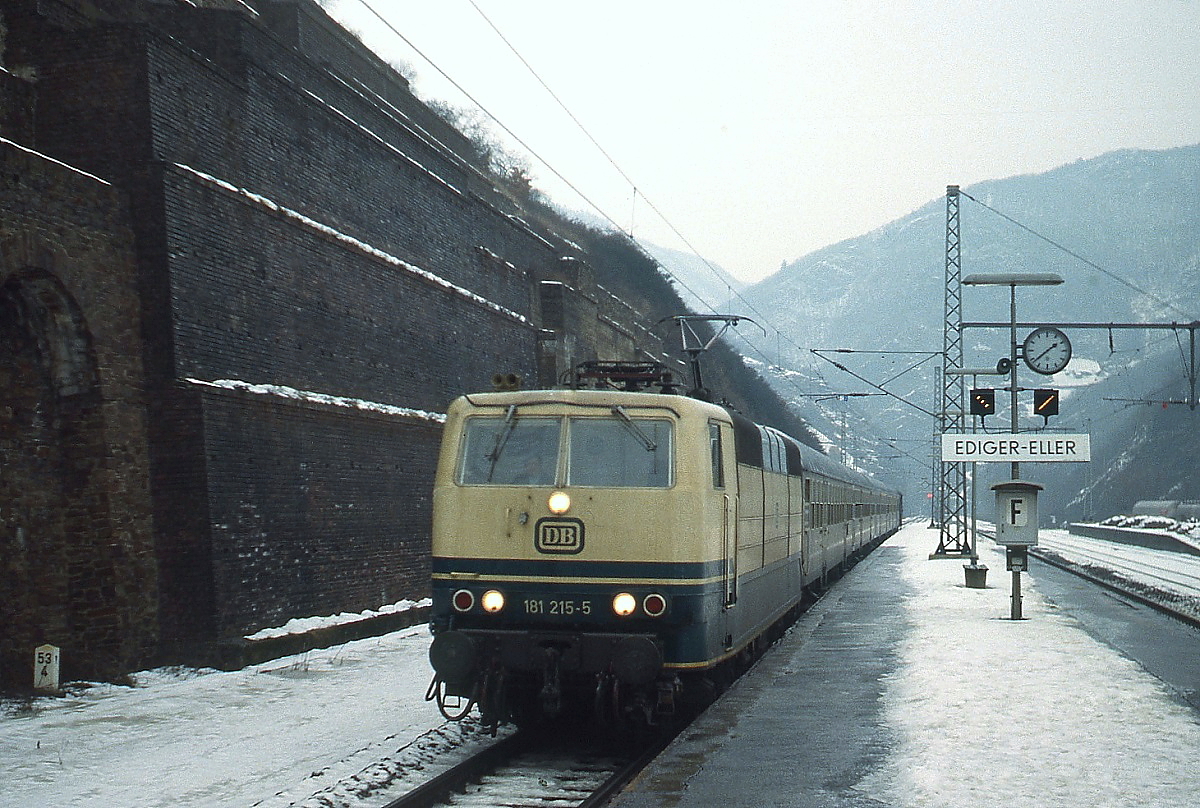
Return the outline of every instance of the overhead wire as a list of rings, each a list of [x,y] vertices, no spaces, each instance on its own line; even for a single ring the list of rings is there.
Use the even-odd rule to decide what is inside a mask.
[[[492,29],[501,40],[569,117],[612,166],[633,189],[635,197],[637,193],[636,183],[629,177],[615,160],[596,139],[519,51],[483,11],[474,0],[468,0],[479,15]]]
[[[401,32],[367,0],[357,0],[360,4],[476,107],[619,232],[623,232],[619,223],[529,144],[501,120]],[[635,196],[639,194],[646,205],[721,282],[726,280],[717,269],[646,195],[639,191],[636,184],[517,49],[473,0],[469,0],[471,5],[538,82],[620,175],[633,189]],[[629,236],[631,243],[673,281],[711,311],[716,312],[714,305],[647,252],[633,237],[631,232]],[[764,313],[740,293],[727,285],[733,296],[762,320],[762,325],[775,331],[778,338],[802,354],[804,349],[781,330],[772,324]],[[745,334],[736,334],[769,367],[780,366],[781,356],[777,356],[775,362]],[[801,391],[795,380],[783,375],[780,379]],[[819,369],[813,370],[824,383],[824,378]],[[877,436],[882,441],[887,439]]]
[[[638,195],[650,209],[713,274],[718,280],[725,281],[724,277],[710,261],[705,257],[644,192],[639,191],[637,184],[550,86],[510,40],[487,15],[474,0],[467,0],[470,4],[539,84],[631,188],[635,204]],[[727,285],[731,295],[743,303],[779,336],[785,339],[782,331],[769,323],[765,314],[738,292]],[[688,287],[675,274],[655,260],[661,269],[712,311],[717,311],[712,303]],[[739,336],[770,364],[769,357],[746,336]],[[620,228],[614,220],[588,200],[591,205],[611,223]],[[804,350],[788,338],[788,343],[798,351]],[[632,240],[632,224],[630,234]]]
[[[569,118],[631,188],[635,200],[639,195],[645,203],[659,218],[705,265],[721,281],[726,280],[712,263],[701,254],[644,192],[639,191],[637,184],[558,95],[514,45],[485,13],[474,0],[468,0],[474,9]],[[765,318],[764,314],[755,308],[738,293],[734,292],[735,296],[747,303],[755,313]],[[698,296],[702,303],[712,308],[711,304]],[[663,270],[675,277],[665,266]]]
[[[1050,238],[997,209],[975,198],[965,191],[959,190],[960,194],[1026,232],[1060,250],[1113,280],[1169,309],[1173,310],[1185,317],[1195,320],[1192,315],[1172,303],[1161,298],[1149,291],[1103,267],[1062,244]]]
[[[476,11],[527,70],[600,153],[631,188],[634,202],[639,195],[646,204],[659,218],[718,279],[724,281],[723,276],[709,260],[705,258],[644,193],[639,191],[637,184],[599,142],[591,132],[541,76],[537,71],[478,5],[474,0],[467,0]],[[697,296],[702,303],[715,311],[711,303]],[[751,309],[762,318],[766,316],[751,305]],[[660,267],[675,279],[678,278],[665,267]],[[734,294],[749,305],[736,291]],[[604,216],[615,225],[611,218]],[[632,239],[632,224],[630,234]]]
[[[536,159],[602,217],[618,230],[622,230],[621,226],[594,201],[494,114],[385,18],[368,0],[357,1],[462,94],[466,98],[532,156]],[[711,308],[701,295],[664,267],[634,242],[641,252],[670,276],[672,280],[700,301]]]
[[[593,200],[569,180],[535,149],[519,136],[385,18],[368,0],[359,0],[360,4],[469,100],[473,104],[616,229],[622,231],[620,224]],[[473,0],[469,0],[478,13],[576,125],[604,156],[625,181],[629,183],[644,202],[703,264],[719,279],[725,281],[721,274],[643,192],[637,190],[636,184],[541,77],[510,41],[484,13]],[[711,311],[716,312],[714,304],[651,256],[631,237],[635,246],[674,282]],[[735,297],[761,319],[767,321],[767,316],[737,291],[732,289]],[[765,351],[758,348],[747,336],[738,334],[768,365],[773,364]],[[797,351],[804,350],[772,324],[765,323]]]

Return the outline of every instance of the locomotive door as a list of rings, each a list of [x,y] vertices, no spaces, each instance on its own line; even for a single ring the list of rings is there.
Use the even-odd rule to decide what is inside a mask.
[[[736,533],[737,517],[737,497],[726,494],[723,498],[723,514],[722,537],[723,551],[725,556],[724,605],[728,607],[737,602],[737,537]]]
[[[729,607],[737,601],[737,554],[738,480],[732,425],[718,422],[710,422],[709,427],[713,487],[720,493],[721,521],[721,552],[723,556],[723,607]]]

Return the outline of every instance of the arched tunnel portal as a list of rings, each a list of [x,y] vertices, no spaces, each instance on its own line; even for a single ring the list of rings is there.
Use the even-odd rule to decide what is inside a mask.
[[[88,329],[81,310],[56,276],[44,270],[28,267],[7,274],[0,285],[0,487],[0,686],[23,688],[32,684],[33,649],[45,642],[62,647],[63,676],[103,676],[120,668],[123,594],[117,584],[120,549],[114,540],[103,473],[105,446],[100,389]]]

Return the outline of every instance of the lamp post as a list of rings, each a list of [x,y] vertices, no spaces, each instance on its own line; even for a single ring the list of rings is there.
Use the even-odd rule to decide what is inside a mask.
[[[1063,283],[1061,276],[1051,273],[981,273],[967,276],[962,281],[963,285],[976,286],[1008,286],[1010,290],[1010,342],[1009,365],[1010,417],[1011,430],[1013,434],[1019,433],[1018,413],[1017,359],[1018,355],[1016,301],[1016,286],[1055,286]],[[1011,462],[1011,477],[1015,480],[1020,478],[1018,462]]]
[[[1052,286],[1062,284],[1063,280],[1060,276],[1050,273],[999,273],[995,274],[976,274],[968,276],[962,280],[963,285],[978,286],[1008,286],[1010,290],[1010,338],[1009,367],[1010,415],[1011,431],[1015,436],[1019,431],[1017,370],[1018,346],[1017,337],[1016,286]],[[1012,550],[1008,547],[1009,567],[1012,572],[1011,617],[1014,621],[1022,619],[1022,605],[1020,583],[1020,572],[1022,567],[1013,563]],[[1020,480],[1019,463],[1015,461],[1011,463],[1011,481]],[[1020,485],[1014,482],[1001,484],[1005,486]],[[1035,544],[1036,542],[1036,522],[1033,527]]]

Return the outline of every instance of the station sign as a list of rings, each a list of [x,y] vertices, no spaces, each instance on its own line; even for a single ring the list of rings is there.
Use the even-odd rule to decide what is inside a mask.
[[[1040,433],[1006,434],[978,434],[944,433],[942,437],[942,462],[1090,462],[1090,434]]]

